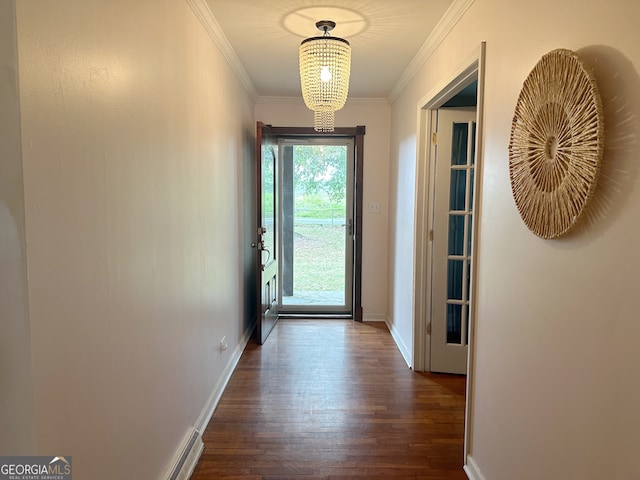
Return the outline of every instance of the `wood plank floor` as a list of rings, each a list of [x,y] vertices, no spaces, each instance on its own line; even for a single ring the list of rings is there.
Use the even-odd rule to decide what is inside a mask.
[[[205,449],[191,480],[220,479],[400,479],[467,480],[462,470],[465,378],[461,376],[415,373],[406,366],[384,323],[360,323],[338,320],[280,320],[266,343],[261,347],[251,342],[246,349],[203,436]]]

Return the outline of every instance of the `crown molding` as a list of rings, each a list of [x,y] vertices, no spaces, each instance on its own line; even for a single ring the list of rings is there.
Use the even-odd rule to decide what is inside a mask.
[[[238,57],[207,4],[205,0],[186,0],[192,10],[229,64],[243,86],[254,102],[258,97],[258,93],[254,85]]]
[[[348,97],[345,105],[354,104],[377,104],[381,103],[389,105],[389,99],[385,97]]]
[[[388,102],[393,103],[404,89],[430,57],[436,49],[457,23],[469,7],[473,4],[475,0],[454,0],[416,55],[409,64],[397,82],[392,89],[388,97]]]
[[[256,104],[297,104],[304,105],[302,97],[282,96],[260,96],[254,100]]]

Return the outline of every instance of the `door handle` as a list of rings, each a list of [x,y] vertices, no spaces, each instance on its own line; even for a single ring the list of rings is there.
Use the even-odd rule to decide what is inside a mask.
[[[262,236],[267,232],[266,227],[258,227],[257,232],[257,242],[251,242],[251,248],[257,248],[259,252],[261,265],[263,272],[266,264],[270,261],[271,257],[271,253],[265,246],[264,241]],[[266,261],[262,263],[262,252],[264,252],[266,251],[268,255]]]
[[[266,250],[264,247],[264,242],[262,239],[262,235],[266,234],[267,230],[266,227],[258,227],[257,232],[257,242],[252,242],[251,244],[251,248],[257,248],[260,250]]]
[[[349,223],[342,224],[343,227],[346,226],[348,227],[348,231],[349,235],[353,235],[353,219],[349,219],[348,222]]]

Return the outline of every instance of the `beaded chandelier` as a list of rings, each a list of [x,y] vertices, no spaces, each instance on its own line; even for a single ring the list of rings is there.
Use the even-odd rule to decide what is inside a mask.
[[[348,92],[350,72],[351,48],[347,40],[337,37],[331,37],[328,32],[336,26],[334,21],[323,20],[316,23],[316,27],[323,32],[323,36],[319,36],[308,38],[302,41],[299,50],[299,62],[301,87],[304,101],[307,107],[314,111],[314,129],[319,132],[334,132],[334,112],[342,108],[346,101]]]

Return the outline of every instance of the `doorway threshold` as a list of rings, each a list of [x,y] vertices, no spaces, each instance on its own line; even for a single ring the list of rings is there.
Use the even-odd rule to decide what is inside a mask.
[[[353,320],[353,315],[350,313],[346,314],[342,313],[335,313],[337,314],[327,313],[302,312],[300,313],[281,313],[278,315],[278,319],[315,319],[338,320]]]

